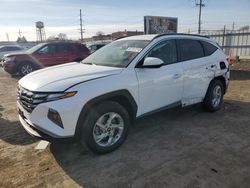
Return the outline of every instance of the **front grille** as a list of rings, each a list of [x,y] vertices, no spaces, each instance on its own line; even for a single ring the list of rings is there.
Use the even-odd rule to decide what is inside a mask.
[[[35,92],[32,92],[24,88],[20,87],[18,88],[17,99],[21,105],[26,111],[30,113],[34,110],[37,105],[41,103],[46,101],[48,94]]]

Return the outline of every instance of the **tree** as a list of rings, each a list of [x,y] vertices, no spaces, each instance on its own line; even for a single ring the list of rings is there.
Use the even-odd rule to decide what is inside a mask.
[[[23,36],[24,37],[18,37],[17,42],[20,43],[27,43],[27,39]]]
[[[100,31],[99,30],[96,34],[96,36],[103,36],[104,34],[104,32]]]
[[[59,41],[60,40],[68,40],[68,38],[66,34],[64,33],[60,33],[57,35]]]
[[[56,40],[56,36],[54,35],[52,35],[47,38],[48,41],[52,41]]]
[[[59,40],[63,41],[61,40],[68,40],[68,38],[66,34],[64,33],[60,33],[56,35],[51,35],[50,38],[49,36],[47,40],[50,41],[54,41]]]

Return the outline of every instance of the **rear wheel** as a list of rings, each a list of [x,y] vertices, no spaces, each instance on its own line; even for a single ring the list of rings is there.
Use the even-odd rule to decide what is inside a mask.
[[[116,102],[111,101],[107,101],[99,104],[93,107],[87,116],[82,128],[81,142],[85,145],[91,150],[96,153],[102,154],[111,152],[118,148],[125,140],[127,136],[130,122],[128,113],[123,106]]]
[[[34,66],[30,63],[22,63],[18,68],[18,73],[23,76],[24,76],[34,71]]]
[[[213,80],[210,84],[205,98],[203,102],[205,109],[209,111],[214,112],[220,109],[223,101],[224,89],[224,87],[221,81],[219,80]]]

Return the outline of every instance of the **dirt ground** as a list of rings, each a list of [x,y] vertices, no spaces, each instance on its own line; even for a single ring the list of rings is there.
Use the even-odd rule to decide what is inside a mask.
[[[83,148],[78,144],[51,144],[44,150],[34,150],[39,141],[28,135],[23,129],[18,121],[15,102],[16,94],[16,86],[18,78],[12,77],[0,69],[0,187],[110,187],[185,187],[189,188],[202,187],[226,188],[231,187],[250,187],[250,63],[240,63],[232,66],[230,86],[222,109],[215,113],[204,112],[200,105],[191,106],[183,109],[177,108],[159,113],[136,121],[135,126],[131,128],[127,141],[115,152],[101,156],[97,156]]]

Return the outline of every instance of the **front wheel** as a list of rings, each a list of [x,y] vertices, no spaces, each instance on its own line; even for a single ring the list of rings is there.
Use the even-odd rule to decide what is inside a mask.
[[[23,76],[24,76],[34,71],[34,66],[30,63],[22,63],[18,68],[18,73]]]
[[[96,153],[103,154],[111,152],[118,148],[125,140],[127,136],[130,122],[128,113],[123,106],[116,102],[111,101],[107,101],[99,104],[93,107],[89,113],[83,125],[82,130],[81,141],[84,145],[86,144],[89,149]]]
[[[206,110],[213,112],[218,111],[221,107],[223,100],[224,91],[224,87],[221,81],[219,80],[213,80],[210,84],[207,93],[203,102],[203,104]]]

